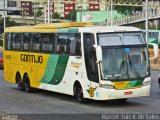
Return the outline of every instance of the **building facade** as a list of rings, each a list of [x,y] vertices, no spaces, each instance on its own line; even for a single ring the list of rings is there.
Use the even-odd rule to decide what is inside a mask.
[[[62,2],[60,2],[56,1],[58,2],[53,2],[53,13],[58,13],[62,19],[64,16],[64,3]],[[53,17],[54,17],[54,16],[53,15]]]
[[[97,4],[99,3],[99,0],[80,0],[64,0],[64,2],[63,2],[56,0],[50,0],[50,13],[52,14],[57,12],[60,16],[60,18],[64,18],[67,17],[68,14],[74,10],[83,11],[94,11],[105,10],[105,5],[101,4]],[[5,0],[5,8],[6,8],[8,12],[7,14],[10,15],[16,15],[29,16],[33,16],[34,10],[34,0]],[[43,4],[41,4],[41,6],[43,5],[43,13],[47,15],[48,11],[48,6],[47,1],[49,0],[43,0]],[[4,0],[0,0],[0,14],[2,15],[4,14],[3,10],[4,6]],[[91,2],[92,3],[87,3],[87,2]],[[80,3],[75,3],[78,2]]]
[[[100,9],[100,4],[98,4],[99,2],[99,0],[90,0],[91,3],[89,5],[89,11],[99,11]]]
[[[68,14],[74,10],[75,10],[75,5],[74,1],[76,0],[71,0],[71,2],[68,2],[64,3],[64,18],[67,17]],[[64,0],[66,1],[68,0]]]
[[[32,16],[33,14],[32,15],[33,8],[32,10],[33,6],[32,8],[32,2],[30,1],[21,1],[21,15],[24,16]]]
[[[4,0],[0,0],[0,16],[4,17],[4,6],[6,10],[7,7],[7,2],[6,0],[4,4]],[[7,11],[5,11],[5,14],[7,14]]]

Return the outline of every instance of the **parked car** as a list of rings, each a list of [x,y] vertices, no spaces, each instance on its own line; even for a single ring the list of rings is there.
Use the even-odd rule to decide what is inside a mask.
[[[3,49],[4,48],[0,47],[0,68],[3,68]]]
[[[159,75],[158,79],[159,87],[160,89],[160,69],[159,71]]]

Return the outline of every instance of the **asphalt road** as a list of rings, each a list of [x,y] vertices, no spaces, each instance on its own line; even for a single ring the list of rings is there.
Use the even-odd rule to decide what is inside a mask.
[[[122,103],[114,101],[90,101],[92,102],[86,104],[82,104],[78,103],[74,97],[57,93],[45,91],[40,90],[33,93],[29,93],[23,92],[18,90],[16,85],[13,85],[5,82],[3,76],[3,70],[0,70],[0,113],[2,113],[0,120],[4,120],[6,116],[11,115],[15,115],[15,116],[8,116],[17,120],[17,114],[19,119],[20,118],[23,120],[57,120],[61,119],[68,120],[98,120],[107,119],[109,118],[103,115],[110,114],[116,114],[114,115],[121,114],[159,114],[160,112],[160,90],[157,82],[158,76],[158,71],[152,71],[151,94],[149,97],[135,98],[128,99],[128,101]],[[160,120],[160,116],[156,116],[158,120],[159,118]],[[9,115],[5,115],[6,112]],[[153,115],[151,119],[155,117]],[[113,116],[111,117],[115,117],[117,116]],[[2,118],[3,115],[3,119]]]

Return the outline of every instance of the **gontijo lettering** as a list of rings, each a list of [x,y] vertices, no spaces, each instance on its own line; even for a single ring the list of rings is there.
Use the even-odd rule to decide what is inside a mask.
[[[36,55],[22,54],[20,56],[21,61],[26,62],[39,63],[43,63],[43,57],[39,55],[36,56]]]

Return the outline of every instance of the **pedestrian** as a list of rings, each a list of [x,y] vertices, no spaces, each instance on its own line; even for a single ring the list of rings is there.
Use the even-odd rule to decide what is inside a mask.
[[[155,9],[155,17],[157,14],[157,6]]]
[[[151,9],[151,13],[153,17],[153,11],[155,10]]]
[[[159,87],[160,89],[160,69],[159,71],[159,78],[158,79]]]

